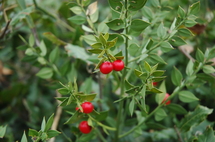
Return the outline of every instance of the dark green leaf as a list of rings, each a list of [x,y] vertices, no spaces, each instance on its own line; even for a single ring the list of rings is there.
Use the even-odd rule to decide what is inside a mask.
[[[187,131],[189,131],[191,127],[195,127],[193,126],[197,125],[206,119],[207,115],[211,114],[213,110],[203,106],[198,106],[193,112],[190,112],[180,121],[179,125],[179,129],[186,132]]]
[[[54,130],[48,130],[47,132],[48,138],[56,137],[57,135],[61,134],[61,132]]]
[[[96,54],[99,54],[104,50],[100,49],[88,49],[89,52]]]
[[[179,5],[178,11],[179,12],[177,12],[179,17],[182,18],[184,18],[186,14],[184,9],[180,6]]]
[[[187,37],[194,36],[194,35],[189,29],[185,28],[182,28],[178,30],[178,34],[183,37]]]
[[[207,128],[204,132],[204,133],[198,136],[198,138],[197,142],[214,142],[215,140],[214,129],[213,131],[212,127],[207,127]]]
[[[172,103],[168,105],[166,105],[166,108],[171,112],[177,114],[187,114],[187,110],[182,107],[183,106],[176,104]]]
[[[115,19],[106,23],[109,28],[113,30],[119,30],[123,28],[124,28],[124,23],[122,19]]]
[[[170,44],[171,44],[175,46],[179,46],[187,44],[182,38],[175,36],[171,39]]]
[[[130,28],[130,32],[134,31],[137,32],[141,32],[151,24],[147,22],[139,19],[135,19],[133,20],[132,20]]]
[[[189,7],[189,14],[197,14],[200,8],[200,2],[199,1],[193,4]]]
[[[38,136],[39,134],[36,130],[32,129],[29,129],[28,135],[32,137]]]
[[[45,128],[44,132],[45,130],[45,132],[51,128],[54,118],[54,114],[52,114],[47,121]]]
[[[66,45],[67,43],[57,38],[53,33],[49,32],[46,32],[42,34],[53,43],[57,45]]]
[[[110,7],[114,10],[120,12],[122,11],[123,4],[122,3],[120,0],[108,0]]]
[[[146,125],[148,128],[158,130],[162,129],[166,129],[166,127],[165,126],[158,123],[148,122],[147,121]]]
[[[130,3],[129,8],[129,10],[134,11],[140,10],[145,4],[146,4],[147,0],[129,0],[129,5]]]
[[[197,24],[197,22],[191,19],[187,19],[185,22],[185,26],[188,27],[192,27]]]

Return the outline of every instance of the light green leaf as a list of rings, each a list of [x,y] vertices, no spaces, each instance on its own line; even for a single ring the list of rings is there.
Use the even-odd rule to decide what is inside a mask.
[[[171,42],[170,40],[171,45],[178,46],[184,45],[187,44],[181,37],[175,36],[171,39]]]
[[[59,48],[57,47],[55,47],[51,52],[49,55],[49,60],[52,64],[53,63],[59,58]]]
[[[76,14],[79,15],[83,12],[82,11],[81,7],[77,6],[72,6],[74,7],[70,8],[71,11]]]
[[[192,27],[197,24],[197,22],[191,19],[187,19],[185,22],[185,26],[188,27]]]
[[[39,47],[41,51],[40,55],[43,56],[45,56],[47,52],[47,49],[45,44],[43,40],[40,42],[40,43]]]
[[[180,6],[179,5],[178,11],[179,12],[177,12],[179,17],[182,18],[184,18],[186,14],[184,9]]]
[[[46,123],[45,117],[43,117],[43,120],[41,126],[41,131],[44,132],[45,131]]]
[[[48,79],[52,77],[53,73],[53,70],[52,69],[48,67],[45,67],[41,69],[36,75],[37,76],[44,79]]]
[[[195,14],[193,15],[197,14],[200,8],[200,1],[199,1],[195,3],[190,6],[189,9],[188,13],[191,14]]]
[[[157,30],[157,34],[159,38],[164,39],[165,38],[167,34],[167,30],[164,26],[163,23],[161,23],[158,28]]]
[[[152,70],[150,65],[145,61],[144,62],[144,67],[147,72],[151,73],[151,69]]]
[[[189,112],[180,122],[178,126],[178,127],[181,131],[185,131],[186,132],[190,130],[190,128],[195,126],[199,124],[206,119],[207,115],[211,114],[213,110],[203,106],[198,106],[193,112]]]
[[[187,37],[194,36],[194,35],[189,29],[185,28],[181,28],[178,30],[178,34],[183,37]]]
[[[151,54],[147,57],[150,58],[152,60],[156,61],[157,62],[164,63],[162,64],[167,64],[161,57],[156,54]]]
[[[67,19],[70,21],[75,24],[80,25],[84,24],[86,20],[86,18],[82,16],[77,15],[73,16]]]
[[[96,96],[96,94],[89,94],[87,95],[79,95],[80,101],[83,101],[81,102],[85,101],[89,101],[89,102],[94,100]]]
[[[21,139],[21,142],[28,142],[25,132],[25,130]]]
[[[175,67],[174,68],[172,71],[171,75],[171,79],[174,85],[176,86],[180,86],[182,81],[183,77],[180,71]]]
[[[97,42],[96,38],[92,35],[86,35],[82,36],[82,37],[87,44],[91,45]]]
[[[161,104],[164,99],[166,94],[166,90],[165,81],[163,81],[159,87],[159,89],[163,92],[161,93],[156,94],[155,99],[158,104]]]
[[[135,56],[138,52],[138,51],[140,48],[137,44],[133,43],[129,46],[128,51],[131,56]]]
[[[45,130],[45,132],[48,131],[50,129],[53,123],[54,118],[54,114],[52,114],[49,118],[46,124],[44,132]]]
[[[215,69],[210,65],[204,65],[203,68],[203,72],[207,74],[214,73],[215,71]]]
[[[194,101],[198,101],[199,99],[192,93],[188,91],[180,91],[179,94],[179,98],[182,102],[187,103],[193,102]]]
[[[34,55],[34,50],[31,48],[27,48],[25,52],[26,55],[30,56]]]
[[[35,43],[34,36],[31,34],[29,38],[29,44],[32,48],[34,45],[34,41]]]
[[[202,62],[204,62],[204,56],[203,52],[199,49],[197,49],[196,53],[196,57],[197,61]]]
[[[191,59],[187,65],[186,69],[186,73],[189,77],[190,76],[192,75],[194,71],[193,66],[194,68],[194,64]]]
[[[167,52],[172,51],[170,50],[174,49],[170,43],[165,41],[160,44],[161,49],[164,53]]]
[[[29,129],[28,135],[32,137],[38,136],[39,134],[36,130],[32,129]]]
[[[3,138],[6,132],[7,126],[8,125],[4,126],[0,126],[0,138]]]
[[[133,97],[129,105],[129,111],[132,117],[132,114],[133,116],[135,102],[135,101]]]
[[[44,34],[43,32],[43,36],[44,36],[53,43],[57,45],[66,45],[67,43],[57,38],[53,33],[49,32],[45,32]]]
[[[160,109],[156,111],[155,114],[155,119],[156,121],[160,121],[164,119],[167,115],[165,111],[161,108],[158,108]]]

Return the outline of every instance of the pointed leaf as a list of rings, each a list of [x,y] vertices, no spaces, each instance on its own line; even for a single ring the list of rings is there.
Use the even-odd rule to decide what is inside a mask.
[[[129,0],[129,4],[130,4],[128,9],[132,11],[136,11],[139,10],[146,4],[147,0]]]
[[[182,102],[189,103],[194,101],[198,101],[199,99],[192,93],[188,91],[180,91],[179,94],[179,98]]]
[[[124,28],[124,23],[122,19],[115,19],[106,23],[109,28],[113,30],[119,30],[123,28]]]
[[[156,121],[160,121],[164,119],[167,115],[165,111],[161,108],[158,108],[160,109],[156,111],[155,114],[155,119]]]
[[[6,132],[7,125],[5,126],[0,126],[0,138],[3,138]]]
[[[171,76],[172,81],[175,86],[180,86],[182,81],[183,77],[180,71],[175,67],[174,68],[172,71]]]
[[[21,142],[28,142],[25,132],[25,130],[21,139]]]
[[[53,73],[53,70],[51,68],[45,67],[41,69],[36,75],[37,76],[44,79],[48,79],[52,77]]]

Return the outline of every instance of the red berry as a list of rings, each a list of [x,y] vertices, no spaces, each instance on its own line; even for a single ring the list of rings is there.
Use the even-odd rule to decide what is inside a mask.
[[[87,121],[82,121],[79,125],[79,129],[82,133],[87,134],[91,132],[92,128],[92,127],[88,125]]]
[[[91,113],[93,111],[94,107],[92,103],[90,102],[85,102],[81,104],[82,110],[83,108],[83,113]]]
[[[164,100],[163,99],[162,103],[165,102],[170,95],[167,93],[166,94]],[[167,105],[168,105],[172,102],[170,100],[165,103]]]
[[[124,62],[121,60],[116,60],[112,63],[113,65],[113,70],[117,71],[121,71],[124,67]]]
[[[153,86],[157,86],[158,84],[158,82],[153,82]]]
[[[111,62],[107,61],[103,62],[100,66],[100,71],[104,74],[108,74],[113,70],[113,66]]]

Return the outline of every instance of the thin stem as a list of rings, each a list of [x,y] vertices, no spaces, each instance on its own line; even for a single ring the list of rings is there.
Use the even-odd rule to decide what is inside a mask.
[[[9,22],[8,20],[5,28],[3,32],[0,37],[1,40],[4,36],[8,28],[11,21],[10,19]]]
[[[181,84],[181,85],[175,88],[173,92],[167,100],[166,98],[166,101],[161,104],[154,109],[146,118],[145,120],[140,123],[136,126],[132,128],[132,129],[125,133],[119,136],[119,138],[120,138],[124,137],[128,135],[137,129],[145,123],[145,121],[146,121],[156,113],[159,109],[160,108],[168,101],[172,99],[175,95],[177,95],[180,90],[183,89],[186,84],[187,80],[186,78]],[[201,62],[195,71],[192,75],[196,74],[203,66],[203,65]]]
[[[120,130],[120,124],[123,124],[119,122],[121,122],[121,121],[123,122],[122,117],[123,109],[124,100],[122,100],[121,102],[120,100],[119,107],[119,111],[117,117],[117,121],[116,130],[115,137],[114,141],[117,142],[118,142]],[[121,80],[121,87],[120,98],[122,98],[124,94],[125,90],[124,82],[126,75],[126,69],[124,69],[123,72]],[[128,16],[128,0],[125,0],[125,6],[126,10],[125,17],[126,22],[125,23],[125,34],[128,34],[127,20]],[[129,65],[128,64],[128,39],[126,36],[125,45],[125,66]]]
[[[101,141],[106,142],[108,142],[106,140],[101,133],[100,130],[96,129],[96,131],[98,135],[101,140]]]
[[[177,127],[175,125],[174,127],[176,132],[179,140],[179,142],[184,142],[182,137],[181,136],[181,135]]]

